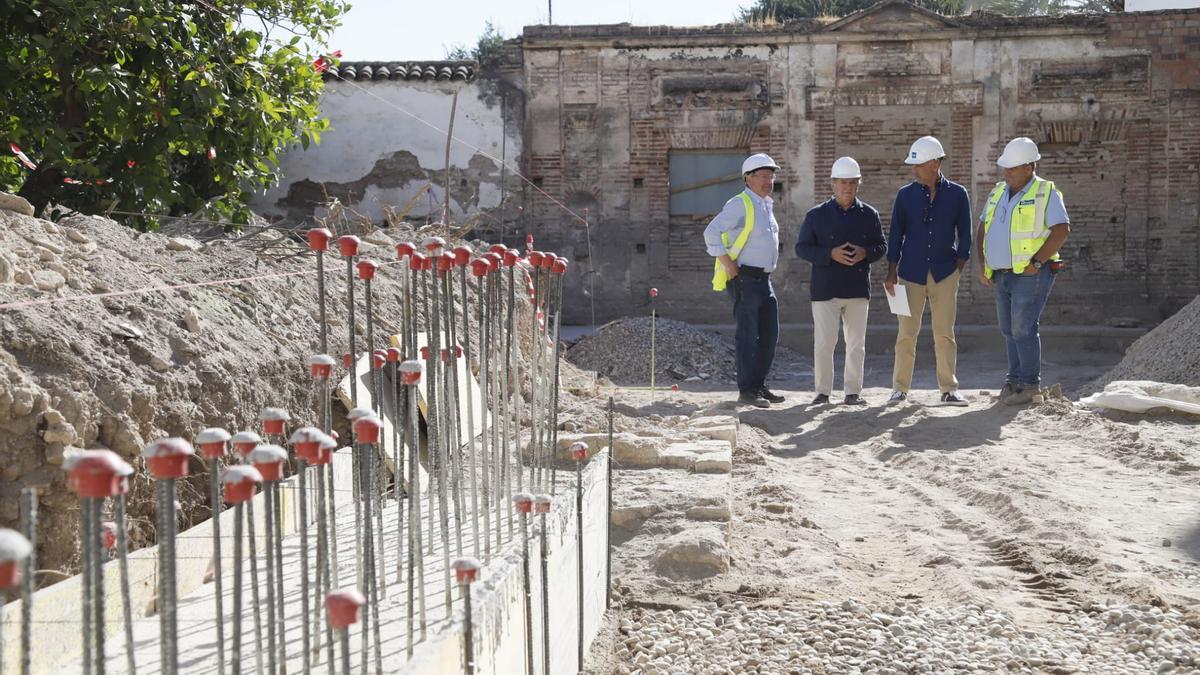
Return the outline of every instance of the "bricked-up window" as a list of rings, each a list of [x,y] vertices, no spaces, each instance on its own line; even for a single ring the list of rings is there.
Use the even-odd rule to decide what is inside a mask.
[[[742,162],[749,153],[745,150],[730,151],[672,150],[669,157],[670,211],[671,216],[682,215],[709,216],[720,212],[726,201],[744,188],[740,170]]]

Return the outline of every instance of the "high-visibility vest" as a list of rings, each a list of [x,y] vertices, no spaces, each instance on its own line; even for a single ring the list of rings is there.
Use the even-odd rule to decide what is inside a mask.
[[[721,238],[727,254],[731,259],[736,261],[747,241],[750,234],[755,226],[755,217],[753,204],[749,195],[744,191],[736,197],[729,199],[732,201],[740,197],[743,203],[745,211],[744,226],[731,247],[728,232],[722,233]],[[713,291],[721,291],[725,290],[728,279],[727,275],[719,259],[714,261],[714,273],[712,283]]]
[[[1032,185],[1022,196],[1015,208],[1010,211],[1009,236],[1012,265],[1012,269],[1015,274],[1021,274],[1050,235],[1053,224],[1046,224],[1045,218],[1050,198],[1056,188],[1053,182],[1035,176]],[[1007,189],[1007,184],[1002,181],[995,186],[988,199],[983,228],[984,273],[987,278],[992,278],[993,271],[986,262],[987,233],[991,226],[997,205]],[[1060,256],[1056,253],[1050,260],[1059,260]]]

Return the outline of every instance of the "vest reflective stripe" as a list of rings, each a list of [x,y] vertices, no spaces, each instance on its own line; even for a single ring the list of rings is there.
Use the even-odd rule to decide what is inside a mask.
[[[1056,188],[1053,182],[1035,177],[1033,184],[1022,196],[1018,203],[1009,213],[1009,239],[1013,273],[1020,274],[1027,267],[1033,256],[1042,246],[1050,234],[1050,229],[1044,221],[1051,195]],[[993,271],[986,263],[987,233],[991,226],[994,218],[995,211],[1007,188],[1006,182],[999,182],[990,194],[985,215],[983,248],[984,252],[984,272],[986,277],[991,278]],[[1057,252],[1050,260],[1060,260]]]
[[[728,256],[735,261],[744,247],[750,234],[755,226],[755,217],[753,203],[748,194],[744,192],[739,194],[745,210],[745,223],[731,248],[729,241],[729,232],[722,233],[722,243],[726,247]],[[718,258],[714,263],[714,273],[712,283],[713,291],[721,291],[725,290],[728,279],[727,275]]]

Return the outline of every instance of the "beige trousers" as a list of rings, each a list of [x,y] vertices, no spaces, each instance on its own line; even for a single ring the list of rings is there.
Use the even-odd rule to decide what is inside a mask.
[[[865,354],[865,336],[869,303],[865,298],[848,299],[836,298],[826,301],[811,302],[814,324],[814,373],[816,393],[830,395],[832,391],[835,349],[838,341],[838,331],[840,322],[846,346],[844,365],[844,394],[860,394],[862,389]]]
[[[926,302],[930,305],[930,310],[935,352],[938,385],[941,392],[955,391],[958,386],[956,375],[957,348],[954,333],[960,272],[956,271],[936,284],[930,272],[925,284],[917,284],[901,279],[900,282],[906,289],[911,316],[898,316],[899,326],[895,347],[895,356],[893,376],[893,388],[897,391],[906,392],[910,390],[915,359],[917,337],[920,331]]]

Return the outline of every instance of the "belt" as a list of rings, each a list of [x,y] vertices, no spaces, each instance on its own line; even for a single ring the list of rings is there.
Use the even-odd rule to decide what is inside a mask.
[[[739,274],[749,277],[756,278],[769,278],[770,274],[761,267],[749,266],[739,266]]]
[[[993,272],[994,274],[1005,273],[1011,273],[1014,271],[1010,268],[1005,268],[1001,269],[994,269]]]

